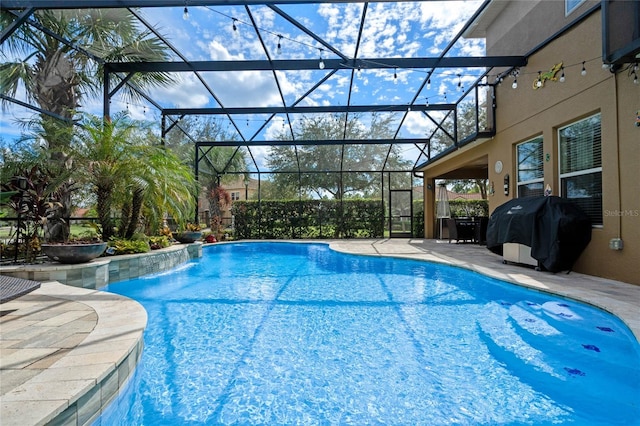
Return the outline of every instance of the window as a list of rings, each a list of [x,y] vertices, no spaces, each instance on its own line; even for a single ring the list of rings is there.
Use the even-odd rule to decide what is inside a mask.
[[[532,140],[520,144],[516,146],[517,156],[517,197],[538,196],[544,194],[543,155],[543,140],[541,136]]]
[[[565,0],[565,16],[567,16],[580,6],[585,0]]]
[[[586,119],[579,121],[559,130],[560,181],[561,185],[561,195],[565,198],[570,199],[584,210],[590,217],[593,225],[602,225],[602,173],[601,150],[601,118],[600,113]]]
[[[231,192],[231,199],[232,201],[236,201],[240,200],[240,192]]]

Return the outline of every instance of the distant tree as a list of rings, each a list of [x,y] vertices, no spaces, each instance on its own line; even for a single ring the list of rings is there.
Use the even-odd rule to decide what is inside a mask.
[[[350,196],[360,196],[365,197],[380,193],[380,174],[368,172],[386,169],[406,169],[411,163],[407,160],[403,159],[397,146],[371,144],[351,145],[332,144],[322,145],[277,146],[272,148],[267,163],[271,170],[278,172],[273,179],[274,190],[284,193],[298,193],[302,197],[313,197],[341,199]],[[316,116],[303,118],[294,129],[295,140],[320,140],[339,141],[345,139],[363,140],[389,138],[393,136],[393,116],[387,115],[373,114],[369,127],[365,126],[361,116],[355,115],[335,114],[331,116]],[[275,138],[281,140],[291,140],[291,135],[284,131]]]
[[[487,179],[468,179],[466,180],[461,180],[449,181],[449,183],[453,192],[466,194],[473,193],[479,193],[483,199],[487,198]]]

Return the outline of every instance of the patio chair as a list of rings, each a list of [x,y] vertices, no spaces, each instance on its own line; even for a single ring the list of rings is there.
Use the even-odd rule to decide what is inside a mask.
[[[449,217],[446,221],[449,233],[449,243],[451,243],[451,240],[456,240],[456,244],[462,241],[474,241],[474,234],[475,234],[473,225],[470,225],[466,223],[457,223],[455,219]]]

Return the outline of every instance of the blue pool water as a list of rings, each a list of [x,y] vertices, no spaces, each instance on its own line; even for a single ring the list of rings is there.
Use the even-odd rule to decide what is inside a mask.
[[[204,247],[204,257],[169,272],[109,285],[107,290],[136,299],[147,309],[149,320],[141,364],[121,395],[94,424],[99,425],[329,424],[476,425],[627,425],[640,424],[640,345],[620,319],[583,304],[514,286],[462,269],[424,262],[338,254],[322,244],[238,243]]]

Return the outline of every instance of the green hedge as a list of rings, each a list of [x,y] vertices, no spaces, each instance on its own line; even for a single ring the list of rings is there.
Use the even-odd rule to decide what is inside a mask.
[[[488,205],[488,200],[450,200],[449,203],[452,217],[472,217],[481,216],[488,217],[489,208]]]
[[[232,214],[235,218],[235,231],[237,239],[272,239],[337,238],[379,238],[384,236],[384,213],[381,200],[286,200],[264,201],[235,201],[232,208]]]

